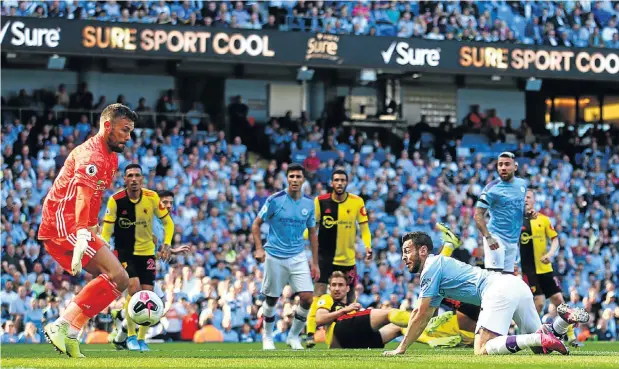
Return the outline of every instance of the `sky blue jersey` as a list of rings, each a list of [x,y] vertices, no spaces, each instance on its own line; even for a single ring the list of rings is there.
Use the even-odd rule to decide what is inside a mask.
[[[266,243],[264,246],[265,251],[270,255],[279,258],[288,258],[296,255],[305,250],[305,241],[303,235],[306,228],[310,228],[316,226],[314,203],[312,198],[304,196],[298,200],[294,200],[285,189],[272,195],[265,202],[258,215],[265,223],[269,224],[269,230]]]
[[[513,244],[518,242],[523,222],[527,184],[525,180],[515,176],[511,181],[507,182],[500,179],[497,179],[489,183],[483,190],[477,202],[476,207],[487,209],[490,215],[490,221],[488,225],[489,232],[500,238],[504,241]]]
[[[439,306],[443,298],[448,298],[478,306],[480,306],[483,294],[489,283],[488,278],[494,273],[459,261],[453,258],[440,255],[429,255],[420,276],[420,287],[419,299],[427,297],[431,298],[430,306],[435,308]]]

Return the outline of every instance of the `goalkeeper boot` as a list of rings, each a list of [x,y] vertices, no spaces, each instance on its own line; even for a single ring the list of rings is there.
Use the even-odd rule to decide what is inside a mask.
[[[129,336],[126,341],[126,345],[128,350],[133,351],[140,351],[140,346],[137,339],[137,336]]]
[[[148,346],[145,341],[146,340],[138,340],[139,347],[141,352],[146,352],[150,351],[149,347]]]
[[[67,353],[65,341],[68,339],[68,334],[69,322],[52,322],[54,323],[47,324],[44,328],[44,334],[48,342],[52,344],[57,351],[62,354],[66,354]]]
[[[111,312],[113,327],[113,331],[109,334],[108,338],[108,342],[113,344],[116,338],[120,333],[122,329],[122,321],[120,311],[121,313],[121,309],[115,309],[111,311]]]
[[[462,242],[459,236],[451,230],[448,226],[443,223],[438,222],[437,221],[436,226],[443,234],[443,242],[446,243],[450,243],[452,244],[454,249],[455,249],[462,245]]]
[[[428,324],[425,329],[429,335],[435,334],[434,333],[438,330],[439,330],[441,326],[448,322],[453,317],[454,313],[453,311],[449,311],[432,318],[430,320]]]
[[[314,334],[309,334],[307,335],[306,344],[306,348],[308,348],[309,349],[314,347],[316,343],[315,342],[314,338]]]
[[[571,324],[586,323],[589,321],[589,313],[581,308],[571,308],[565,303],[561,303],[557,308],[557,312],[560,317],[567,322]]]
[[[67,337],[65,340],[66,352],[69,357],[74,358],[85,358],[85,356],[81,353],[79,345],[79,341],[75,338],[71,338]]]

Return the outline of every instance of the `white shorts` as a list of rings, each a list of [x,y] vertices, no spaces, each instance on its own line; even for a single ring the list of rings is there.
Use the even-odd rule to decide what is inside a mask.
[[[280,297],[284,287],[289,283],[294,293],[303,292],[313,292],[313,282],[311,276],[308,260],[304,251],[297,255],[286,259],[280,259],[266,253],[265,261],[264,278],[261,293],[269,297]]]
[[[517,243],[509,243],[496,236],[497,235],[491,233],[491,236],[496,240],[499,245],[499,248],[495,250],[490,249],[486,239],[483,237],[484,257],[484,265],[486,269],[497,269],[512,273],[514,272],[514,268],[518,255],[519,247]]]
[[[507,274],[503,275],[497,273],[490,277],[489,285],[484,292],[481,303],[481,311],[478,318],[476,329],[476,334],[481,327],[498,335],[507,335],[513,318],[523,334],[534,333],[541,325],[541,320],[534,304],[533,296],[529,288],[523,280],[516,276]]]

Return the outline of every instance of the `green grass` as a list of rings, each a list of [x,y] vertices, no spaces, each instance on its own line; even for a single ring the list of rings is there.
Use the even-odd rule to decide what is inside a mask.
[[[1,345],[2,357],[0,365],[3,369],[52,368],[88,368],[92,369],[107,368],[155,369],[160,368],[248,368],[289,369],[322,368],[334,369],[345,368],[385,368],[389,369],[404,368],[409,369],[416,368],[431,369],[454,368],[460,369],[511,368],[525,369],[536,368],[553,369],[564,368],[568,369],[619,368],[619,343],[588,342],[584,348],[572,350],[570,357],[556,354],[542,356],[534,355],[527,351],[515,355],[474,357],[472,349],[459,348],[455,349],[432,349],[425,345],[417,344],[411,347],[404,357],[381,357],[382,350],[327,350],[324,346],[299,352],[291,350],[280,345],[276,351],[262,352],[260,344],[197,344],[187,343],[165,344],[150,344],[152,351],[148,353],[139,353],[124,351],[117,351],[109,345],[82,345],[82,351],[88,358],[79,360],[58,355],[49,344],[33,345]]]

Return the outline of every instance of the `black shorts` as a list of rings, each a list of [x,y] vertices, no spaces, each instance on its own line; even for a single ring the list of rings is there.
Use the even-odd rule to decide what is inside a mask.
[[[450,307],[451,308],[460,312],[474,321],[477,321],[481,310],[480,306],[478,306],[450,299],[444,299],[442,303]]]
[[[334,265],[331,261],[327,262],[324,262],[319,258],[320,278],[317,283],[329,284],[329,279],[334,271],[341,271],[346,276],[348,284],[351,288],[352,291],[358,282],[358,278],[356,265],[348,266],[344,266]]]
[[[118,257],[121,264],[127,271],[129,278],[139,278],[140,284],[154,286],[154,284],[156,273],[156,265],[155,256],[125,255],[123,253],[119,253]]]
[[[543,295],[547,298],[549,298],[557,293],[561,293],[562,291],[558,279],[555,277],[554,272],[550,272],[541,274],[531,273],[523,273],[523,279],[529,286],[534,296],[538,296]]]
[[[373,331],[371,327],[370,318],[371,308],[354,314],[344,315],[337,320],[334,330],[334,336],[341,348],[350,349],[384,348],[384,344],[381,336],[378,331]]]

